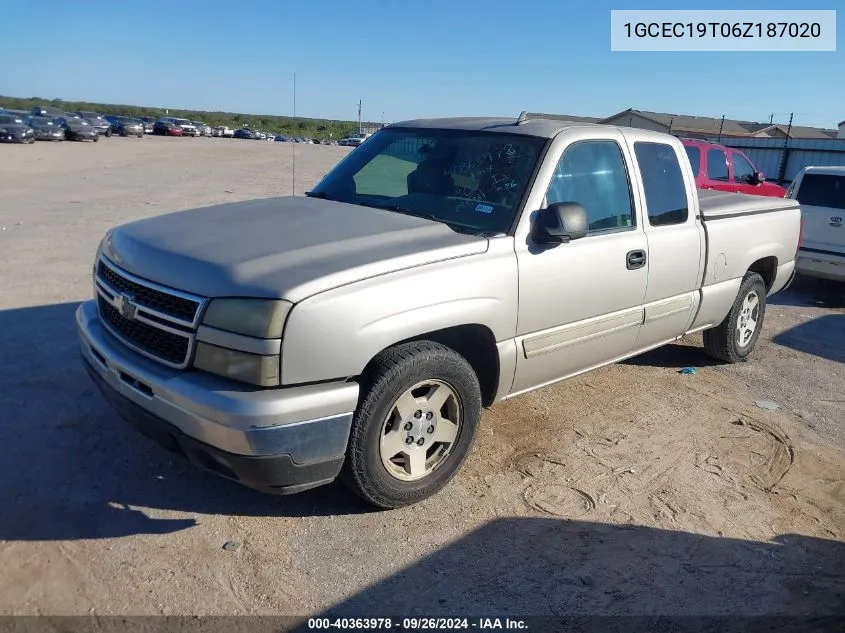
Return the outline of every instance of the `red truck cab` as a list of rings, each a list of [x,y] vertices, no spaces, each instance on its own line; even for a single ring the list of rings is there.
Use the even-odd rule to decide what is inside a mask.
[[[766,182],[764,174],[758,170],[744,153],[736,149],[697,139],[681,139],[689,158],[695,177],[697,189],[709,189],[773,197],[785,197],[786,189],[774,183]]]

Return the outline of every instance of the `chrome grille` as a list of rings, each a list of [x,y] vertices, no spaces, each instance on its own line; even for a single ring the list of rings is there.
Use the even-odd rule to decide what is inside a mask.
[[[153,283],[135,276],[121,269],[105,258],[101,258],[97,264],[95,284],[101,321],[109,331],[131,349],[171,367],[184,368],[190,363],[195,341],[196,329],[206,299]]]

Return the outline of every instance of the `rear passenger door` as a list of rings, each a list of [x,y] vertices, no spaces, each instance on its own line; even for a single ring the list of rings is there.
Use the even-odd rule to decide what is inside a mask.
[[[638,139],[636,133],[632,133],[629,142],[635,156],[642,186],[641,203],[645,218],[644,226],[648,245],[649,260],[648,279],[644,303],[644,320],[635,346],[636,350],[645,350],[675,339],[687,330],[697,310],[700,298],[697,291],[703,275],[704,257],[703,230],[694,214],[696,190],[686,170],[681,148],[677,144],[654,141],[654,137]]]
[[[709,148],[706,153],[706,166],[707,188],[723,191],[736,192],[736,187],[731,178],[728,160],[725,150],[720,148]]]

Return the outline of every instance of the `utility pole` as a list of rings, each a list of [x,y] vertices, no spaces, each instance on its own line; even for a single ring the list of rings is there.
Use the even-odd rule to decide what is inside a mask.
[[[674,120],[674,116],[673,115],[670,119],[668,131],[668,134],[672,134],[672,128]]]
[[[790,116],[780,161],[778,168],[777,183],[782,186],[785,180],[785,175],[788,164],[788,160],[790,151],[788,146],[791,133],[791,128],[792,126],[794,113],[790,113]]]
[[[772,114],[774,113],[770,114],[770,125],[773,124],[773,120],[774,114]]]
[[[718,143],[719,141],[720,143],[723,130],[724,121],[726,115],[723,114],[721,118],[720,128],[719,130],[718,139]]]
[[[362,100],[359,99],[358,108],[358,121],[359,125],[358,130],[359,136],[362,132]]]

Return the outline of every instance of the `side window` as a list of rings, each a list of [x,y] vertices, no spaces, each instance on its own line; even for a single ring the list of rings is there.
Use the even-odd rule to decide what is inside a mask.
[[[623,230],[633,227],[635,223],[628,173],[620,147],[615,141],[598,140],[577,142],[566,149],[557,166],[546,194],[547,203],[576,202],[584,207],[588,215],[589,233]]]
[[[731,152],[734,170],[734,182],[744,184],[748,184],[755,171],[754,167],[751,164],[744,156],[736,152]]]
[[[700,171],[701,155],[701,151],[699,147],[691,147],[687,146],[685,148],[689,161],[691,165],[694,177],[698,178]]]
[[[729,174],[726,155],[723,149],[710,149],[707,153],[707,177],[712,180],[725,181],[729,181]]]
[[[651,142],[635,142],[634,148],[643,181],[649,222],[651,226],[663,226],[681,224],[687,221],[689,205],[685,181],[676,152],[671,145]]]

